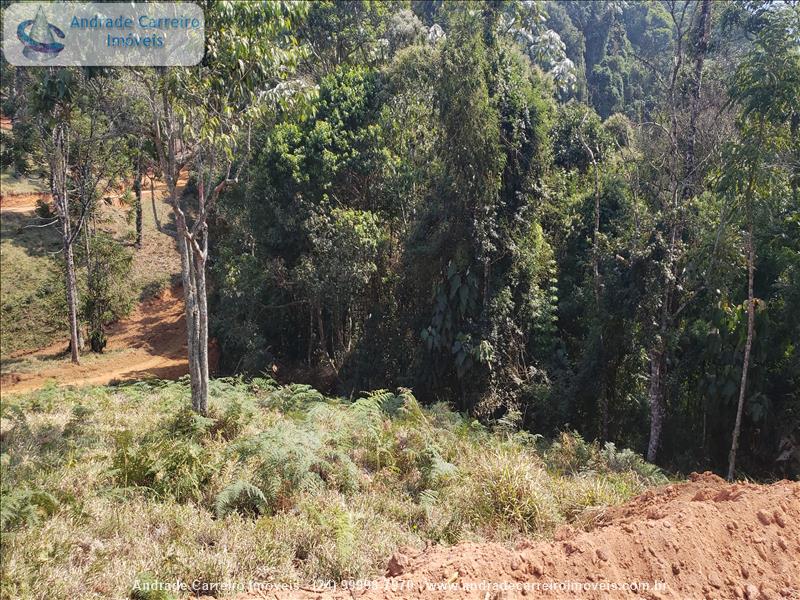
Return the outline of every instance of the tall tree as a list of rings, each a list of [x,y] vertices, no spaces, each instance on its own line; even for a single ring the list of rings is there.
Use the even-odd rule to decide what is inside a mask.
[[[152,133],[162,173],[166,181],[168,200],[175,214],[185,305],[193,409],[204,415],[207,410],[209,368],[208,359],[208,321],[206,267],[209,252],[208,219],[222,191],[235,182],[249,151],[249,123],[268,111],[308,96],[300,82],[293,78],[302,53],[293,32],[309,6],[303,3],[288,3],[275,0],[263,0],[258,2],[217,2],[206,5],[206,53],[201,65],[192,69],[161,68],[155,77],[145,74],[153,117]],[[178,181],[185,169],[189,170],[196,183],[197,204],[189,210],[178,193]]]
[[[690,232],[690,206],[696,193],[696,185],[704,176],[696,166],[707,162],[698,158],[695,137],[704,60],[708,45],[709,7],[705,2],[677,2],[670,0],[666,4],[673,30],[671,65],[667,73],[653,72],[662,98],[661,110],[654,120],[643,124],[654,154],[644,160],[650,161],[648,180],[644,192],[652,197],[655,224],[653,249],[664,258],[652,260],[660,272],[653,280],[655,301],[644,312],[650,339],[647,351],[649,366],[648,398],[650,409],[650,431],[647,454],[648,461],[656,462],[667,415],[666,390],[671,349],[681,315],[688,305],[697,298],[697,287],[688,278],[692,273],[687,268]],[[688,124],[684,116],[688,105],[691,114]],[[699,42],[693,45],[691,41],[693,35]],[[693,60],[695,69],[686,68]]]
[[[105,75],[91,70],[62,69],[47,70],[35,81],[34,100],[30,109],[39,134],[42,152],[46,158],[52,196],[61,233],[70,337],[71,361],[78,364],[82,340],[79,319],[79,297],[74,250],[74,245],[80,234],[92,217],[96,201],[123,170],[125,152],[120,153],[119,145],[114,143],[119,132],[113,127],[112,116],[114,112],[103,98],[103,90],[107,82]]]
[[[798,36],[800,29],[800,6],[782,6],[766,14],[751,50],[738,68],[731,91],[731,100],[742,107],[739,122],[741,139],[732,150],[721,181],[723,188],[733,193],[743,204],[746,228],[747,296],[747,327],[735,421],[728,463],[727,478],[733,480],[747,390],[755,325],[755,312],[757,300],[754,295],[754,275],[756,259],[754,236],[756,203],[781,186],[776,183],[783,176],[786,180],[797,176],[790,171],[797,169],[796,156],[792,156],[792,128],[796,137],[797,123],[800,119],[800,46]]]

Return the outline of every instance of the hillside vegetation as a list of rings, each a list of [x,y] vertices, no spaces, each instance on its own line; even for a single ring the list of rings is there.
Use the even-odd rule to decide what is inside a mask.
[[[3,274],[3,284],[0,288],[0,356],[6,358],[15,351],[46,346],[66,331],[66,323],[55,308],[59,299],[55,293],[64,285],[60,285],[58,265],[49,254],[59,249],[58,233],[51,228],[25,227],[36,222],[27,215],[14,212],[2,215],[0,222],[0,270]]]
[[[593,508],[622,502],[653,484],[665,481],[664,475],[631,452],[584,442],[577,434],[564,433],[553,444],[518,430],[512,418],[485,426],[440,404],[423,409],[408,390],[373,392],[353,401],[325,397],[306,385],[278,386],[270,379],[212,379],[210,417],[202,417],[187,410],[189,390],[187,383],[155,381],[79,390],[53,388],[5,400],[2,409],[2,599],[41,598],[136,597],[136,581],[270,581],[290,583],[378,576],[396,547],[483,540],[510,541],[523,537],[548,537],[561,522],[589,523],[599,514]]]
[[[2,169],[50,183],[58,285],[44,286],[28,255],[9,252],[3,263],[5,287],[19,292],[3,297],[3,353],[51,338],[57,321],[59,340],[45,354],[74,366],[112,348],[110,329],[130,312],[138,298],[180,277],[192,408],[202,416],[208,412],[210,374],[252,377],[264,372],[347,398],[367,389],[411,388],[423,406],[442,401],[484,422],[519,414],[520,429],[550,437],[573,428],[587,440],[613,441],[672,471],[714,470],[730,479],[800,476],[800,50],[800,4],[767,0],[527,1],[374,2],[365,0],[204,2],[206,55],[193,67],[95,69],[14,67],[1,62]],[[29,361],[3,365],[6,380],[23,378],[39,365]],[[150,221],[148,186],[158,179],[162,214]]]

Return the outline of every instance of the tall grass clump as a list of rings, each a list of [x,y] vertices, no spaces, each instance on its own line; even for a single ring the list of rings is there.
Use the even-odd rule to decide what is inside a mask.
[[[589,523],[592,508],[621,502],[648,486],[662,482],[664,475],[630,451],[589,443],[567,432],[546,449],[540,437],[518,431],[514,419],[501,420],[487,427],[440,404],[423,409],[409,390],[379,390],[351,400],[327,398],[306,385],[279,386],[268,377],[246,381],[231,377],[212,381],[208,417],[190,411],[188,382],[150,381],[112,387],[73,390],[54,387],[3,401],[0,426],[2,482],[2,599],[97,597],[166,598],[171,595],[142,589],[141,581],[264,581],[294,583],[379,576],[397,546],[421,547],[430,541],[447,544],[465,540],[512,541],[521,537],[547,537],[560,522]]]

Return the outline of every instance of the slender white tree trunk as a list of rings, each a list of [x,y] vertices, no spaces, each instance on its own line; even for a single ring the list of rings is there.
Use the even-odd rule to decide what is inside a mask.
[[[209,376],[208,353],[208,319],[205,262],[205,256],[195,252],[194,256],[197,287],[197,329],[196,368],[198,376],[198,386],[197,395],[193,400],[196,410],[202,414],[207,414]],[[207,242],[204,234],[204,254],[207,249]]]
[[[181,257],[181,269],[185,306],[185,313],[187,333],[187,352],[190,375],[193,409],[204,415],[202,388],[198,354],[199,350],[199,329],[198,298],[196,268],[190,241],[188,237],[189,231],[184,214],[177,205],[177,199],[173,199],[173,206],[176,218],[178,244]]]
[[[78,298],[72,245],[70,242],[70,233],[69,220],[65,218],[62,222],[62,229],[63,241],[62,248],[64,256],[66,276],[66,292],[69,316],[71,360],[74,364],[79,364],[79,350],[80,342],[79,338],[77,310]]]
[[[138,250],[142,247],[143,237],[143,218],[142,195],[142,184],[141,143],[138,149],[135,178],[134,182],[135,200],[135,214],[136,236],[135,246]]]
[[[649,353],[650,369],[650,377],[648,393],[650,408],[650,434],[647,455],[647,460],[652,463],[656,461],[662,433],[665,415],[665,409],[663,399],[663,387],[662,383],[663,375],[664,351],[661,342],[657,342]]]
[[[77,312],[78,300],[77,286],[72,246],[73,240],[69,209],[69,199],[67,189],[67,176],[68,142],[66,129],[64,125],[58,125],[53,131],[53,146],[50,158],[51,176],[51,191],[61,226],[62,242],[62,250],[65,267],[65,282],[70,334],[70,341],[71,361],[79,365],[79,353],[80,341]]]
[[[748,264],[748,274],[747,333],[744,352],[742,373],[739,394],[735,424],[732,436],[732,441],[729,459],[727,479],[733,481],[735,474],[736,455],[738,450],[741,427],[741,423],[746,394],[746,389],[754,329],[754,266],[755,252],[754,248],[752,215],[750,215],[748,226],[747,248]]]

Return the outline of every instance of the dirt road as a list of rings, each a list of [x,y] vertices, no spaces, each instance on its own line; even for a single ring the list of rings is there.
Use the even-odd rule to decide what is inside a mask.
[[[9,361],[8,372],[4,371],[0,377],[3,393],[32,391],[52,382],[62,385],[101,385],[116,381],[135,380],[150,377],[174,379],[189,372],[186,357],[186,331],[181,287],[176,287],[165,291],[157,297],[140,304],[129,317],[111,326],[108,338],[108,344],[103,354],[98,355],[87,353],[82,356],[80,365],[73,365],[65,354],[65,342],[60,342],[49,347],[18,355]],[[30,372],[14,372],[14,359],[22,361],[35,370]]]
[[[0,385],[3,394],[29,391],[40,388],[53,382],[59,385],[101,385],[116,381],[133,380],[151,377],[174,379],[189,372],[186,354],[186,333],[182,288],[173,286],[166,289],[156,296],[140,303],[128,317],[109,327],[108,344],[103,354],[83,353],[80,365],[72,365],[66,352],[67,340],[60,340],[47,347],[14,354],[3,362]],[[154,222],[145,233],[143,247],[134,253],[133,277],[146,270],[156,270],[166,276],[179,272],[179,259],[173,238],[164,230],[170,209],[164,198],[164,185],[156,183],[156,200],[152,208],[154,220],[158,223],[158,231]],[[43,194],[15,194],[3,196],[0,206],[2,212],[32,212],[36,206],[36,200]],[[110,216],[125,222],[124,213],[117,207],[110,205],[106,209]],[[185,178],[179,181],[179,194],[186,182]],[[4,272],[4,279],[14,276]]]
[[[8,212],[15,213],[23,213],[32,212],[36,209],[38,200],[49,201],[50,195],[46,193],[34,193],[8,194],[0,193],[0,210],[4,213]]]

